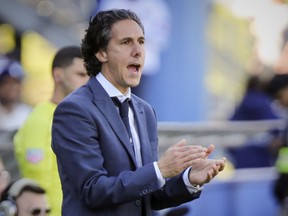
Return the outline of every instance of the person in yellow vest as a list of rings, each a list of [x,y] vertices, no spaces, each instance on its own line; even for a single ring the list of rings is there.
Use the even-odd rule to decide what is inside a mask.
[[[14,145],[15,153],[19,166],[20,172],[23,177],[35,179],[47,192],[48,200],[52,209],[51,216],[57,216],[61,215],[62,194],[61,185],[58,173],[56,158],[51,148],[51,136],[52,120],[55,108],[62,99],[74,90],[86,83],[89,78],[85,69],[81,53],[80,47],[74,46],[70,46],[68,47],[64,47],[57,52],[52,63],[52,73],[54,84],[54,90],[50,101],[41,103],[35,106],[32,112],[28,117],[24,124],[15,135],[14,140]]]

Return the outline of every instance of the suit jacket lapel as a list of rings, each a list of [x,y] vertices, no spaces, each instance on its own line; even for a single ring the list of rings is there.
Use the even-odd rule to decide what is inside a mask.
[[[142,165],[153,162],[151,160],[151,146],[148,144],[150,143],[149,141],[147,127],[146,123],[144,110],[141,102],[136,101],[132,96],[132,103],[131,103],[133,111],[134,111],[135,120],[138,128],[138,134],[140,142],[141,150],[142,162],[144,164]]]
[[[121,142],[126,149],[133,160],[136,168],[136,161],[133,149],[130,143],[127,133],[123,133],[126,129],[118,112],[113,102],[106,91],[105,91],[101,85],[97,80],[95,77],[91,77],[89,81],[88,80],[88,85],[93,94],[94,98],[94,104],[105,117],[109,123],[115,133],[121,141]]]

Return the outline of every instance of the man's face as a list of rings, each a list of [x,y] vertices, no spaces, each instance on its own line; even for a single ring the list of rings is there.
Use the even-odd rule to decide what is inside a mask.
[[[6,106],[12,105],[18,102],[20,98],[21,86],[21,82],[18,80],[14,78],[9,76],[6,76],[2,78],[2,79],[0,87],[0,101],[4,106],[8,105]]]
[[[18,197],[16,201],[17,207],[17,216],[46,216],[50,214],[46,213],[50,211],[48,204],[45,194],[37,194],[32,192],[26,191],[25,191]]]
[[[79,58],[74,58],[73,63],[68,67],[64,69],[62,69],[63,71],[61,78],[61,83],[64,93],[64,95],[67,95],[76,89],[83,85],[87,82],[89,77],[85,69],[83,59]]]
[[[96,56],[102,63],[102,72],[105,77],[120,91],[124,94],[126,93],[128,88],[137,86],[139,84],[145,60],[145,49],[144,44],[145,40],[143,32],[139,25],[133,20],[128,19],[114,23],[111,30],[111,38],[109,42],[106,50],[102,50],[97,53]]]

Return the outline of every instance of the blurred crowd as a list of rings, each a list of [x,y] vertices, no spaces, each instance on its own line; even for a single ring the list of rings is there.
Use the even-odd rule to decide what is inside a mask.
[[[270,74],[258,73],[251,73],[251,75],[247,77],[246,88],[242,99],[236,107],[229,120],[234,121],[248,121],[271,120],[282,120],[285,125],[285,129],[277,129],[269,131],[267,136],[263,139],[256,141],[252,141],[241,147],[228,149],[229,154],[231,154],[232,161],[236,169],[237,168],[264,167],[275,166],[278,172],[278,176],[274,185],[273,190],[275,198],[281,207],[280,214],[282,216],[288,215],[288,48],[288,29],[287,27],[283,34],[283,43],[279,59],[274,67],[271,68]]]
[[[67,95],[88,81],[88,76],[85,69],[80,49],[78,46],[68,46],[59,49],[54,58],[51,67],[51,73],[54,83],[53,91],[50,100],[38,104],[33,108],[21,101],[21,88],[25,73],[20,63],[7,57],[1,57],[0,64],[0,128],[1,132],[0,137],[0,150],[2,159],[0,165],[1,172],[0,179],[0,194],[1,199],[0,208],[0,216],[4,212],[14,211],[6,201],[12,199],[16,202],[21,201],[23,195],[18,186],[18,192],[12,193],[9,188],[13,188],[20,184],[22,190],[26,191],[27,188],[35,194],[31,198],[26,200],[27,203],[31,202],[36,204],[39,203],[36,213],[31,215],[40,215],[41,205],[43,210],[49,212],[53,210],[50,215],[60,216],[61,212],[62,192],[56,162],[56,158],[51,148],[51,132],[53,113],[58,103]],[[17,183],[23,178],[27,180],[22,183]],[[31,180],[35,181],[38,185],[34,185]],[[35,200],[43,200],[40,203]],[[3,214],[6,216],[15,214]],[[37,198],[40,194],[42,199]]]
[[[18,61],[2,56],[4,57],[0,57],[0,120],[0,149],[1,147],[0,156],[4,162],[5,166],[10,172],[13,180],[20,177],[17,164],[14,156],[13,139],[16,132],[23,124],[25,120],[33,108],[29,106],[21,101],[21,90],[24,77],[25,74],[22,67]]]

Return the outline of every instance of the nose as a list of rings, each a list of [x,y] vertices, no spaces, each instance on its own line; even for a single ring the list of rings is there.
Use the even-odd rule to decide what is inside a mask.
[[[144,49],[142,44],[136,43],[133,45],[132,55],[135,57],[140,57],[142,54]]]

